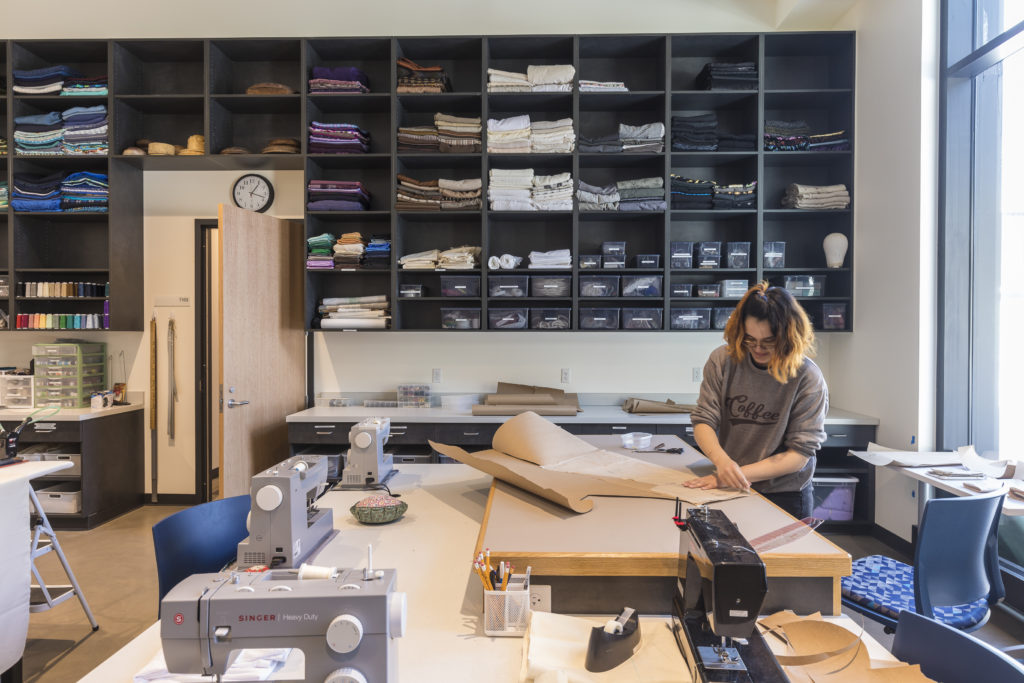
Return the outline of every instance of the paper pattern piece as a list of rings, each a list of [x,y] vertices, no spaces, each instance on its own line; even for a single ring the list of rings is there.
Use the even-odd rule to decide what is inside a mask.
[[[1018,466],[1016,461],[1006,460],[992,460],[983,458],[977,454],[973,445],[969,445],[957,448],[958,454],[964,467],[974,472],[980,472],[991,478],[1000,479],[1013,479],[1017,473]],[[1020,473],[1024,475],[1024,467]]]
[[[528,411],[532,411],[542,415],[557,416],[573,416],[582,411],[576,394],[568,394],[560,389],[498,382],[496,393],[485,396],[483,405],[472,406],[472,414],[476,416],[490,416],[517,415]]]
[[[506,421],[495,433],[491,449],[470,453],[458,447],[430,442],[433,448],[443,454],[576,512],[581,513],[590,511],[594,504],[590,496],[616,496],[673,499],[677,497],[691,505],[721,501],[747,495],[736,491],[716,489],[706,490],[685,488],[682,483],[697,476],[688,471],[660,467],[631,457],[600,449],[575,436],[533,412],[525,412]]]
[[[849,451],[849,454],[857,457],[873,465],[884,466],[892,464],[901,467],[935,467],[961,464],[961,457],[955,452],[926,452],[900,451],[884,447],[874,443],[869,443],[866,451]]]

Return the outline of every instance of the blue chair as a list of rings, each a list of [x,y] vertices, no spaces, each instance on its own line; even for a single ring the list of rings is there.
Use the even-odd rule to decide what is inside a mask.
[[[192,574],[218,571],[237,557],[237,544],[248,536],[246,519],[251,507],[249,494],[209,502],[191,507],[176,513],[155,524],[152,529],[158,576],[159,596],[157,605],[173,587]]]
[[[1002,683],[1024,683],[1024,665],[996,648],[968,634],[929,618],[910,611],[902,611],[899,615],[891,652],[895,657],[910,664],[919,664],[923,674],[935,680],[945,683],[976,683],[980,681],[998,681]]]
[[[965,497],[933,499],[928,501],[922,518],[913,567],[880,554],[854,560],[852,575],[842,579],[842,601],[844,605],[883,624],[887,633],[895,629],[900,613],[905,610],[928,616],[960,630],[973,631],[987,623],[991,609],[1005,594],[999,570],[996,534],[1005,490]]]

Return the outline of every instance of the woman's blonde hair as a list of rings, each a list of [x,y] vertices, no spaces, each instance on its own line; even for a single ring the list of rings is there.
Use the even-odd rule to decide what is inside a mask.
[[[730,316],[724,331],[724,337],[731,357],[738,362],[743,361],[747,351],[744,346],[746,317],[767,321],[776,340],[768,367],[770,374],[783,385],[798,374],[805,357],[814,356],[815,336],[809,319],[804,309],[785,288],[768,286],[767,281],[762,281],[749,289]]]

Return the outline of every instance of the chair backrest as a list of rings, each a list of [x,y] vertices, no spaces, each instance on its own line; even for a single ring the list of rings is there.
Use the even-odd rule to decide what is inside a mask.
[[[199,504],[176,513],[155,524],[152,529],[158,576],[159,591],[158,604],[171,589],[185,578],[193,574],[218,571],[237,556],[237,544],[247,536],[246,519],[251,507],[249,494]]]
[[[981,681],[998,681],[1002,683],[1024,683],[1024,665],[992,646],[967,633],[914,612],[902,611],[899,616],[898,623],[891,651],[894,656],[907,663],[920,665],[923,674],[935,680],[945,683],[977,683]]]
[[[1006,491],[997,492],[961,497],[931,499],[927,503],[922,518],[914,565],[916,606],[919,613],[933,617],[933,607],[968,604],[984,597],[992,605],[1005,595],[998,564],[997,527]]]

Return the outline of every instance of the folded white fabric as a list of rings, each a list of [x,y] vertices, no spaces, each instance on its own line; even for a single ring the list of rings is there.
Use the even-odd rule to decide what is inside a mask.
[[[572,92],[572,83],[565,83],[563,84],[541,84],[532,86],[532,92]]]
[[[533,204],[532,200],[510,199],[496,199],[491,202],[491,210],[496,211],[536,211],[537,207]]]
[[[282,666],[289,656],[291,648],[284,649],[244,649],[220,679],[224,681],[242,681],[267,680],[271,674]],[[159,681],[161,683],[204,683],[214,681],[213,677],[196,674],[176,674],[168,672],[162,649],[134,677],[134,683],[151,683]]]
[[[470,191],[482,189],[482,178],[474,178],[459,180],[451,180],[442,178],[438,180],[438,188],[456,191]]]
[[[564,172],[555,175],[539,176],[534,176],[532,180],[534,187],[553,185],[567,182],[571,182],[571,172]]]
[[[531,124],[529,115],[519,115],[502,119],[488,119],[487,126],[488,132],[515,131],[529,129]]]
[[[498,270],[502,268],[500,257],[496,256],[492,256],[488,258],[487,265],[490,270]]]
[[[499,259],[501,267],[504,269],[516,269],[523,261],[522,257],[509,254],[503,254]]]
[[[575,75],[575,68],[571,65],[529,65],[527,69],[527,77],[530,83],[534,85],[555,84],[562,84],[571,83]]]

